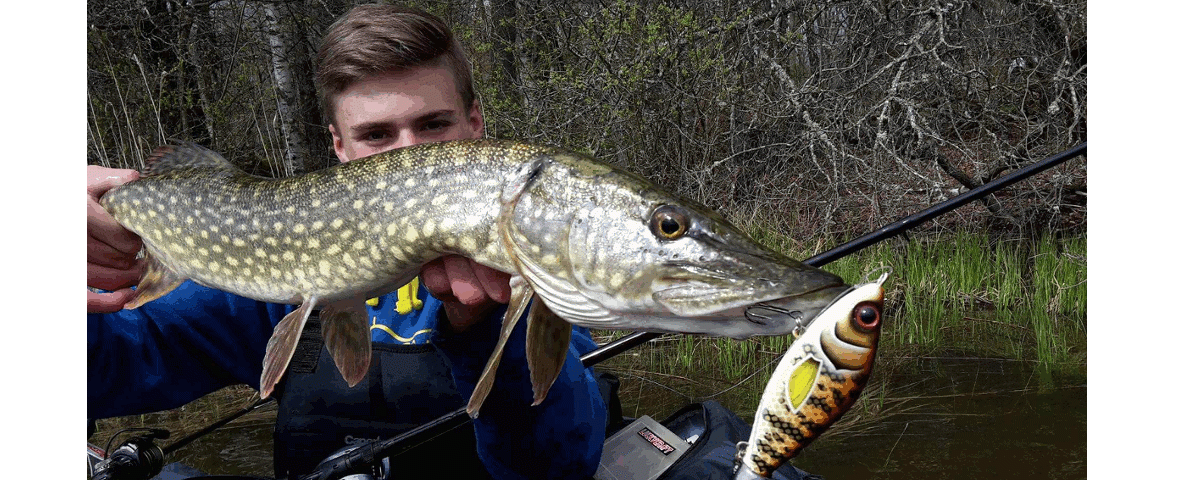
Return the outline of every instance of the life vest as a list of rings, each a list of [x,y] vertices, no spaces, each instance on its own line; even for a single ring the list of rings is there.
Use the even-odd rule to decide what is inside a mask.
[[[361,382],[350,388],[338,372],[322,341],[319,318],[312,317],[308,321],[291,364],[275,392],[278,403],[278,415],[274,434],[275,478],[287,478],[295,474],[306,474],[329,455],[349,445],[378,438],[388,439],[430,420],[451,412],[467,404],[454,385],[445,357],[431,343],[408,345],[374,342],[370,370]],[[469,423],[445,433],[391,460],[391,472],[400,477],[409,478],[438,474],[440,466],[456,478],[491,478],[477,457],[473,425]]]

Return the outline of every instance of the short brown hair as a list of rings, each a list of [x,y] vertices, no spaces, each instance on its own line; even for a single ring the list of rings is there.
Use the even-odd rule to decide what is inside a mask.
[[[471,69],[463,48],[447,25],[440,19],[423,11],[382,4],[366,4],[356,6],[333,23],[319,46],[315,82],[321,107],[329,123],[334,125],[334,104],[336,97],[354,83],[372,74],[384,72],[396,72],[439,63],[454,72],[457,87],[466,108],[470,110],[475,100]]]

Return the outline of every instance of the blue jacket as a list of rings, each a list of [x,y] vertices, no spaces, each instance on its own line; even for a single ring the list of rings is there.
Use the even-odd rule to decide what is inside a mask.
[[[297,306],[264,303],[186,282],[168,294],[135,310],[88,315],[88,418],[103,418],[176,408],[224,386],[243,383],[258,389],[265,347],[275,325]],[[474,423],[479,457],[496,478],[589,477],[597,468],[605,436],[607,412],[591,370],[583,367],[578,357],[596,347],[586,330],[576,326],[562,371],[542,405],[532,408],[532,390],[525,359],[522,321],[507,345],[494,388]],[[469,397],[499,335],[501,312],[460,334],[442,334],[434,329],[443,305],[415,282],[369,303],[372,337],[375,342],[434,344],[450,363],[456,386],[463,395]]]

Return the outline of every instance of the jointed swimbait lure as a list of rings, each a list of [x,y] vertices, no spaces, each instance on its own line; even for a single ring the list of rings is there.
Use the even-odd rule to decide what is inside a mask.
[[[807,326],[805,332],[792,343],[772,375],[758,407],[749,441],[739,443],[735,463],[736,480],[746,480],[772,477],[773,472],[817,437],[849,410],[867,383],[875,358],[882,319],[883,285],[889,274],[885,274],[874,281],[858,285],[837,299]]]

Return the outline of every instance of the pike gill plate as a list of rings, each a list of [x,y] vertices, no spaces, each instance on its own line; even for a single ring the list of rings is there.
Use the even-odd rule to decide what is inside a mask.
[[[261,301],[301,305],[278,324],[268,344],[261,383],[263,397],[268,396],[286,368],[310,310],[322,306],[325,342],[344,378],[353,386],[365,375],[371,354],[364,299],[392,291],[412,279],[424,263],[446,254],[458,254],[511,275],[512,294],[501,337],[467,408],[473,416],[489,391],[506,337],[531,301],[526,346],[536,404],[544,398],[565,359],[572,323],[591,328],[692,333],[733,337],[785,334],[809,319],[847,288],[839,277],[765,249],[708,208],[664,192],[643,179],[570,151],[506,141],[473,140],[422,145],[391,151],[300,176],[270,179],[249,175],[208,149],[192,144],[160,147],[153,155],[140,179],[107,192],[101,204],[124,226],[142,237],[150,264],[128,308],[134,308],[167,293],[185,279]]]

